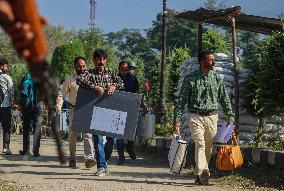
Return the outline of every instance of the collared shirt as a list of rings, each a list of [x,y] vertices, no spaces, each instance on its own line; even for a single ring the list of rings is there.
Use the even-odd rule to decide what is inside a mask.
[[[7,74],[2,73],[1,69],[0,72],[0,87],[3,91],[5,96],[3,101],[1,105],[1,107],[10,107],[14,101],[14,87],[13,82],[11,77]]]
[[[76,82],[76,77],[79,76],[75,73],[70,76],[64,81],[61,89],[58,95],[57,100],[57,108],[61,108],[62,107],[65,96],[68,95],[68,101],[71,105],[75,106],[76,102],[76,99],[79,86],[78,86]]]
[[[123,80],[124,84],[124,91],[133,93],[137,93],[139,89],[139,84],[136,76],[132,74],[128,73],[125,77],[124,79],[119,73],[118,76]]]
[[[184,109],[185,105],[188,104],[188,109],[198,110],[205,111],[212,111],[218,109],[218,104],[220,103],[224,110],[225,115],[226,114],[230,121],[234,121],[234,115],[232,111],[230,100],[224,85],[223,80],[216,71],[210,70],[207,75],[202,73],[200,69],[199,69],[187,75],[184,79],[178,98],[177,112],[177,116],[180,117],[181,113]]]
[[[122,90],[124,89],[124,85],[122,79],[112,70],[108,68],[104,68],[104,71],[101,73],[96,70],[97,69],[92,69],[81,74],[76,78],[77,82],[78,85],[85,88],[95,88],[95,86],[99,86],[105,88],[103,89],[107,89],[109,86],[114,85],[116,88],[116,90]]]

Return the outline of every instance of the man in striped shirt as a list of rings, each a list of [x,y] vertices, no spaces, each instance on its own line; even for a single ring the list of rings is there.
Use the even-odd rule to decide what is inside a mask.
[[[122,79],[113,71],[110,69],[105,67],[107,63],[107,53],[103,50],[99,49],[94,51],[93,56],[93,60],[95,68],[85,72],[77,77],[77,84],[82,87],[86,88],[90,88],[94,89],[97,93],[101,95],[105,94],[112,95],[115,90],[123,90],[124,86]],[[103,142],[103,136],[99,135],[93,135],[94,141],[94,146],[96,155],[97,165],[98,170],[95,176],[104,176],[108,173],[107,168],[107,162],[111,156],[113,148],[114,142],[114,138],[106,136],[107,141],[104,147]]]
[[[230,123],[234,123],[234,115],[232,111],[230,100],[224,85],[223,80],[213,68],[215,63],[213,53],[209,51],[204,51],[199,54],[198,59],[200,66],[200,68],[187,75],[184,80],[178,98],[177,112],[178,110],[177,116],[179,117],[185,106],[187,104],[188,111],[190,115],[188,122],[192,138],[195,144],[195,157],[196,167],[195,171],[196,179],[196,183],[204,185],[208,184],[210,174],[209,171],[208,166],[211,156],[215,136],[217,132],[217,126],[218,116],[217,112],[219,103],[223,108],[224,112],[228,118]],[[180,128],[180,123],[176,124],[176,128]]]

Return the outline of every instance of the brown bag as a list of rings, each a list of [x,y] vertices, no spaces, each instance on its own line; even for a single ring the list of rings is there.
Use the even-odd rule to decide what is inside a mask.
[[[219,170],[232,170],[241,167],[243,163],[243,159],[239,144],[237,142],[235,134],[234,133],[232,134],[233,142],[235,141],[235,144],[231,145],[222,145],[218,153],[216,161],[216,168]]]

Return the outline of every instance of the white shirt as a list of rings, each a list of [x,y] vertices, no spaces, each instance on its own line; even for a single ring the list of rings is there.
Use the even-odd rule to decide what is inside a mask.
[[[68,96],[68,102],[74,106],[75,106],[76,102],[76,99],[79,86],[77,85],[76,80],[77,75],[75,72],[74,74],[68,77],[63,83],[61,90],[60,90],[57,98],[57,102],[56,106],[57,110],[61,110],[61,109],[65,96]]]
[[[14,87],[13,82],[11,77],[7,74],[2,73],[1,69],[0,72],[0,87],[3,91],[5,96],[3,101],[1,105],[1,107],[10,107],[14,101]]]

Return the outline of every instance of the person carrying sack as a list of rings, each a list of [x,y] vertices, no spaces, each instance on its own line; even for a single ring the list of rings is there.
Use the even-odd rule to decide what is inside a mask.
[[[208,165],[210,161],[214,141],[217,130],[218,115],[216,111],[220,103],[229,120],[228,124],[233,124],[234,120],[234,115],[232,111],[230,100],[225,88],[223,80],[213,68],[215,63],[213,53],[209,51],[204,51],[199,54],[198,59],[200,67],[185,77],[178,97],[177,112],[178,118],[187,103],[188,111],[190,114],[188,121],[191,136],[195,144],[195,159],[196,167],[195,171],[196,179],[196,184],[201,185],[208,185],[210,175]],[[180,128],[180,123],[177,123],[175,127],[176,129]]]

